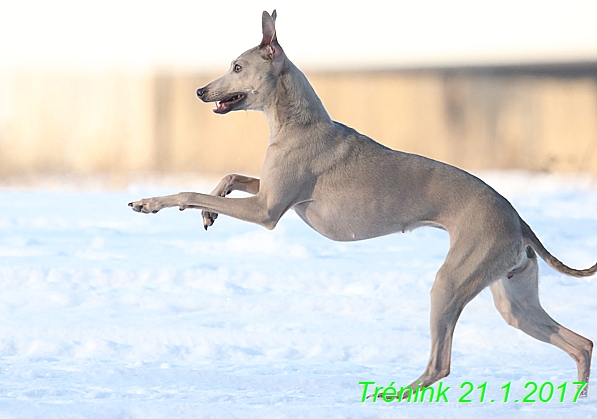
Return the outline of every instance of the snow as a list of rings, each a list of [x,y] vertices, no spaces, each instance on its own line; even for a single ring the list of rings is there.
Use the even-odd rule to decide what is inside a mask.
[[[450,388],[448,402],[401,403],[361,402],[364,381],[373,381],[379,386],[406,385],[424,370],[429,356],[428,293],[449,246],[447,233],[432,228],[355,243],[336,243],[319,236],[290,211],[273,231],[223,216],[205,233],[198,211],[165,210],[155,215],[134,214],[126,204],[138,198],[187,190],[210,191],[210,184],[199,181],[165,186],[137,184],[120,191],[99,188],[39,187],[2,187],[0,195],[0,418],[287,418],[506,417],[565,418],[597,417],[597,397],[593,386],[587,399],[574,402],[575,363],[561,350],[535,340],[506,325],[493,306],[491,294],[486,290],[466,307],[455,332],[451,375],[441,381]],[[597,260],[597,188],[592,178],[510,172],[487,172],[480,176],[508,197],[552,253],[570,265],[585,268]],[[597,339],[597,279],[564,277],[541,263],[541,296],[544,307],[556,320],[592,340]],[[557,388],[551,402],[514,403],[528,393],[524,386],[528,382],[568,384],[565,401],[560,403]],[[466,381],[473,383],[472,403],[458,403]],[[480,403],[478,386],[487,382],[486,402]],[[510,401],[503,403],[505,384],[511,383]]]

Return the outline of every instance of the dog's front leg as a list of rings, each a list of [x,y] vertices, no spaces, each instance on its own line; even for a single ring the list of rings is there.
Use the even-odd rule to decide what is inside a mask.
[[[263,226],[269,229],[273,229],[283,214],[291,205],[290,203],[273,203],[274,200],[269,200],[264,196],[259,194],[248,198],[227,198],[198,193],[188,192],[184,192],[173,195],[158,197],[148,198],[129,203],[134,211],[145,213],[156,213],[162,209],[170,207],[177,207],[181,210],[189,208],[200,209],[214,213],[222,214],[246,221],[255,223]]]
[[[259,179],[236,174],[230,174],[221,179],[221,180],[216,187],[209,195],[224,197],[232,192],[237,190],[255,195],[259,192],[260,183]],[[205,230],[213,224],[218,215],[217,213],[204,210],[202,212],[203,222]]]

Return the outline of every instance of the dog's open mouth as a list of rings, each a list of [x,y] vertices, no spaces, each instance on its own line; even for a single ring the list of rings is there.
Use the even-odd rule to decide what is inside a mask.
[[[212,110],[216,113],[225,113],[231,110],[232,106],[242,101],[245,97],[245,95],[241,93],[236,93],[223,100],[216,102],[216,107]]]

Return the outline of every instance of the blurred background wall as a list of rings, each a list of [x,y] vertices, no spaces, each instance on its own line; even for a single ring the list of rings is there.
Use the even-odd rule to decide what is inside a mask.
[[[539,171],[597,172],[597,25],[588,17],[597,6],[589,1],[507,2],[496,10],[489,4],[480,9],[477,2],[456,1],[449,10],[419,9],[410,2],[397,2],[393,19],[370,8],[338,11],[331,6],[330,13],[308,13],[309,5],[296,6],[282,0],[280,6],[240,1],[229,7],[180,1],[158,7],[134,1],[98,3],[89,8],[64,0],[48,10],[43,2],[35,3],[42,11],[16,2],[0,3],[0,157],[0,179],[50,173],[84,175],[105,174],[136,176],[146,173],[192,172],[200,175],[215,176],[231,172],[258,174],[269,132],[264,116],[253,112],[236,112],[223,116],[212,114],[212,104],[203,104],[195,97],[195,90],[223,73],[231,59],[260,41],[260,10],[279,7],[278,34],[288,56],[306,73],[332,117],[393,148],[421,154],[473,170],[515,168]],[[76,18],[75,27],[67,27],[72,19],[60,20],[63,14]],[[180,32],[181,19],[195,23]],[[227,22],[219,25],[214,16]]]

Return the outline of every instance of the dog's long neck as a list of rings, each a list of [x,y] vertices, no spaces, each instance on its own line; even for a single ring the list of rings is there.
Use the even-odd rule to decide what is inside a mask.
[[[322,123],[333,123],[321,101],[305,76],[294,64],[287,60],[285,67],[282,73],[278,78],[276,88],[273,94],[272,106],[263,110],[265,114],[273,137],[282,130],[305,127],[308,125]]]

